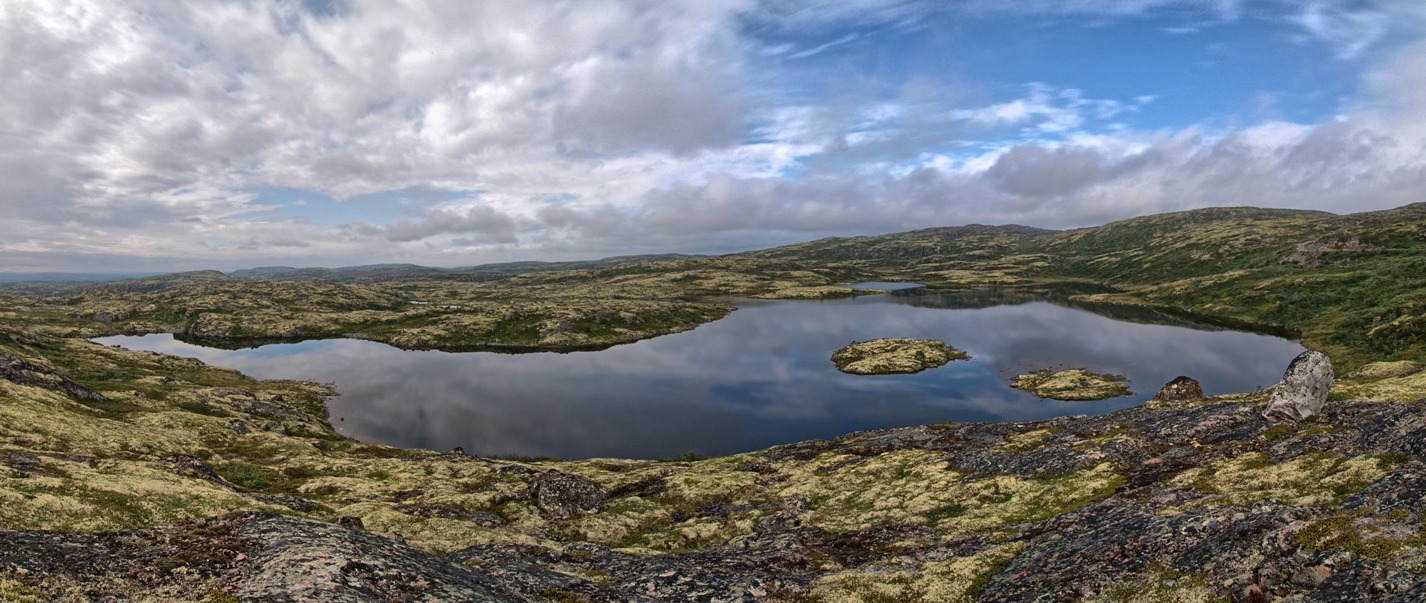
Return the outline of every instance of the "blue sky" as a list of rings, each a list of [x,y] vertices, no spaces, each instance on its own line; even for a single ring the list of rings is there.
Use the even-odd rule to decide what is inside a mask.
[[[447,266],[526,259],[568,259],[651,252],[718,253],[839,235],[883,233],[930,226],[981,223],[1071,228],[1147,214],[1218,205],[1297,207],[1348,213],[1420,201],[1426,174],[1426,5],[1415,1],[962,0],[709,0],[695,3],[603,0],[474,3],[461,1],[287,0],[195,3],[16,0],[0,5],[0,197],[0,271],[166,270],[407,262]]]

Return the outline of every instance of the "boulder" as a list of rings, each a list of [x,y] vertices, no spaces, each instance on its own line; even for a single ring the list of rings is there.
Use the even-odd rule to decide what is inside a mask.
[[[1334,377],[1332,365],[1328,356],[1321,352],[1308,350],[1296,357],[1290,364],[1282,379],[1274,389],[1262,416],[1267,418],[1300,421],[1318,415],[1327,398]]]
[[[1205,397],[1200,384],[1196,380],[1186,376],[1178,376],[1166,384],[1155,394],[1154,399],[1165,401],[1196,401]]]
[[[550,519],[562,519],[570,517],[581,511],[598,511],[606,500],[606,493],[598,484],[586,478],[563,472],[551,470],[541,474],[532,487],[532,493],[541,514]]]

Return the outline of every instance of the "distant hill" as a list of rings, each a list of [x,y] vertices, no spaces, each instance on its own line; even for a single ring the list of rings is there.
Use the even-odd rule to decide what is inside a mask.
[[[1058,231],[1015,225],[994,226],[978,225],[932,228],[894,234],[852,237],[833,237],[736,255],[751,257],[824,262],[869,261],[897,261],[914,263],[924,260],[942,260],[948,257],[964,257],[983,258],[1003,255],[1024,247],[1031,242],[1055,235]]]
[[[237,270],[228,274],[234,278],[250,278],[270,280],[317,280],[331,282],[375,282],[441,280],[454,281],[485,281],[524,273],[569,270],[588,270],[637,263],[704,257],[684,254],[651,254],[610,257],[596,260],[554,262],[530,261],[495,263],[453,268],[429,267],[411,264],[381,264],[334,268],[300,268],[280,266]]]
[[[648,254],[610,257],[594,260],[554,262],[531,261],[496,263],[454,268],[429,267],[412,264],[381,264],[334,268],[273,266],[236,270],[227,274],[214,270],[161,274],[117,274],[9,273],[17,278],[0,278],[0,292],[40,295],[60,295],[101,288],[138,292],[152,291],[191,282],[230,279],[246,279],[284,281],[316,281],[336,283],[361,283],[413,281],[449,281],[478,282],[501,279],[525,273],[576,270],[588,270],[640,263],[701,258],[706,256],[686,254]]]

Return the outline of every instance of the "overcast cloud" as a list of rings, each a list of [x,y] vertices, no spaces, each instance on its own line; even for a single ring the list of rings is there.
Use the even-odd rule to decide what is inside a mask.
[[[820,237],[972,223],[1075,227],[1146,214],[1218,205],[1297,207],[1346,213],[1426,200],[1426,10],[1417,2],[978,2],[742,0],[683,2],[604,0],[506,2],[345,0],[168,2],[73,0],[6,0],[0,14],[0,271],[230,269],[268,264],[317,265],[407,262],[449,266],[518,259],[564,259],[651,252],[722,252]]]

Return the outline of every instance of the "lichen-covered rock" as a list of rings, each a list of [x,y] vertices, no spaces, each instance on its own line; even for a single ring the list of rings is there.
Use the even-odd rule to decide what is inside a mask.
[[[38,387],[63,393],[77,400],[103,401],[108,398],[93,390],[83,386],[62,375],[52,367],[22,359],[4,352],[0,350],[0,378],[16,384]]]
[[[1198,381],[1186,376],[1178,376],[1166,384],[1155,394],[1154,399],[1164,401],[1196,401],[1204,398],[1204,393]]]
[[[939,340],[900,338],[881,338],[866,341],[854,342],[836,351],[831,358],[839,370],[846,373],[861,375],[909,374],[941,366],[952,361],[969,359],[969,355]]]
[[[15,575],[26,577],[44,576],[44,581],[28,586],[39,594],[69,593],[55,600],[276,601],[312,600],[362,602],[416,601],[529,601],[483,573],[382,537],[316,521],[261,513],[236,513],[179,525],[116,532],[72,533],[43,531],[1,532],[0,565]]]
[[[1320,414],[1333,381],[1333,369],[1329,357],[1321,352],[1309,350],[1296,357],[1289,365],[1282,379],[1274,389],[1263,414],[1266,418],[1301,421]]]
[[[606,498],[606,492],[596,483],[580,476],[553,470],[541,474],[532,487],[531,492],[542,515],[550,519],[563,519],[571,517],[581,511],[596,511],[601,508]]]
[[[1020,375],[1011,383],[1011,387],[1029,392],[1039,397],[1067,401],[1090,401],[1132,395],[1126,384],[1127,378],[1121,375],[1102,373],[1095,373],[1076,368],[1055,372],[1047,368]]]

